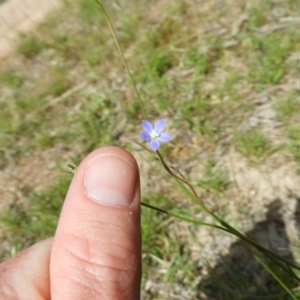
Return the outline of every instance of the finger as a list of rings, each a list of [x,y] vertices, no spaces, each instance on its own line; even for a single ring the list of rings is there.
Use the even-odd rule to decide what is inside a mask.
[[[20,253],[16,256],[0,265],[0,299],[6,300],[29,299],[43,300],[50,299],[49,269],[50,255],[52,243],[52,239],[48,239],[34,245]]]
[[[141,270],[140,229],[139,174],[136,161],[127,151],[116,147],[103,147],[93,152],[85,158],[77,170],[72,182],[65,201],[54,240],[51,257],[50,277],[51,283],[51,295],[53,300],[60,299],[139,299]]]

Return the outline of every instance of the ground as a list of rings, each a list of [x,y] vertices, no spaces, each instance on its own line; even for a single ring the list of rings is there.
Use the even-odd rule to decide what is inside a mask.
[[[4,59],[12,52],[14,48],[14,44],[15,40],[20,33],[25,33],[34,30],[35,26],[45,18],[50,11],[54,9],[58,9],[59,5],[62,4],[60,0],[43,1],[31,0],[26,0],[22,1],[18,0],[1,0],[0,3],[0,59]]]
[[[150,120],[166,118],[168,131],[173,137],[173,142],[162,147],[161,153],[171,167],[180,170],[193,185],[203,201],[210,209],[248,237],[289,260],[299,263],[300,185],[299,167],[300,159],[300,77],[299,62],[300,58],[299,5],[297,1],[267,1],[262,5],[257,1],[221,1],[212,0],[200,2],[188,0],[176,3],[160,0],[151,2],[106,3],[120,42],[141,94]],[[1,208],[5,213],[2,257],[7,257],[38,239],[52,234],[70,175],[66,175],[67,164],[78,161],[94,148],[104,144],[113,144],[127,147],[137,159],[141,170],[143,201],[167,210],[176,210],[207,222],[212,222],[211,218],[191,202],[173,182],[155,158],[134,142],[139,142],[141,111],[123,67],[106,24],[86,1],[79,1],[79,6],[65,8],[40,27],[30,27],[34,30],[14,45],[16,52],[8,51],[0,73],[3,84],[0,99],[3,109],[0,113],[0,180]],[[214,291],[216,299],[233,299],[232,294],[249,299],[255,295],[268,296],[275,294],[281,299],[281,290],[244,248],[244,244],[232,236],[203,226],[194,226],[143,208],[143,289],[145,299],[215,299],[211,296]],[[0,5],[0,14],[12,4],[16,0],[8,0]],[[299,285],[291,280],[287,284],[296,291]]]

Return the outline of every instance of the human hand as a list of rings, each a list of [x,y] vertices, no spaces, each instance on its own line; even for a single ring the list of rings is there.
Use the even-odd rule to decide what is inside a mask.
[[[56,299],[68,300],[119,299],[140,299],[141,259],[140,218],[140,190],[138,166],[133,156],[123,149],[115,147],[104,147],[94,151],[85,158],[76,171],[65,200],[60,217],[57,229],[54,237],[38,243],[0,265],[0,299],[6,300],[19,299],[25,300]]]

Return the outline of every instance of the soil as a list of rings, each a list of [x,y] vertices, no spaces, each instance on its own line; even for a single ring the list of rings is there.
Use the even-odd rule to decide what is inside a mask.
[[[228,221],[234,224],[254,240],[259,241],[267,248],[289,258],[290,251],[286,254],[279,252],[298,247],[299,243],[300,211],[299,197],[300,193],[300,176],[296,172],[295,162],[289,153],[281,152],[269,156],[258,165],[249,163],[247,159],[234,150],[227,151],[220,143],[217,159],[219,165],[227,171],[230,184],[223,199],[221,196],[205,200],[208,205],[224,206],[224,210],[230,210],[232,219]],[[28,187],[33,187],[38,191],[52,181],[55,176],[56,163],[62,156],[67,163],[71,155],[59,149],[53,149],[46,152],[34,153],[24,158],[16,165],[11,165],[0,173],[0,194],[3,198],[0,202],[0,209],[13,202],[16,192]],[[50,11],[59,7],[60,0],[41,1],[35,0],[0,0],[0,62],[12,52],[15,39],[19,34],[33,30],[38,22],[42,21]],[[248,97],[256,103],[256,108],[251,116],[241,124],[241,129],[248,129],[260,125],[264,133],[280,145],[284,138],[283,127],[271,105],[271,91],[267,90],[262,93],[252,92],[253,97]],[[211,234],[206,227],[199,227],[196,239],[202,242],[190,244],[191,253],[197,255],[201,252],[206,257],[217,260],[219,254],[227,255],[234,265],[237,260],[243,262],[248,260],[237,258],[241,256],[239,248],[241,246],[230,237],[220,233]],[[181,164],[181,157],[186,157],[191,153],[197,153],[197,161],[187,166],[192,174],[203,174],[203,165],[196,162],[201,161],[207,161],[207,155],[204,151],[199,154],[199,150],[196,145],[200,144],[196,141],[194,145],[186,145],[181,148],[177,148],[173,155],[178,163],[179,167],[184,166],[184,159]],[[135,151],[135,156],[140,163],[141,174],[151,174],[151,169],[155,170],[151,177],[158,180],[152,182],[162,182],[157,176],[155,167],[149,165],[144,157]],[[291,78],[275,88],[285,90],[300,90],[300,83],[298,79]],[[250,217],[246,220],[241,220],[238,214],[242,212],[240,208],[245,209]],[[152,185],[148,185],[144,182],[142,188],[145,194],[153,189]],[[171,199],[178,199],[177,191],[171,194]],[[164,194],[162,189],[167,187],[154,186]],[[173,232],[184,230],[176,227]],[[214,88],[212,82],[210,89]],[[204,142],[201,142],[204,150]]]
[[[19,35],[34,31],[38,23],[44,20],[51,11],[59,8],[62,1],[58,0],[43,1],[33,0],[0,0],[0,65],[8,61],[8,58],[12,58],[16,39]],[[38,153],[26,158],[19,162],[18,166],[12,164],[3,170],[0,170],[0,191],[1,197],[0,206],[0,210],[2,210],[14,201],[15,195],[17,191],[28,185],[38,187],[46,186],[41,182],[41,178],[49,178],[50,174],[55,174],[53,172],[49,172],[49,168],[52,169],[55,162],[55,158],[61,153],[54,155],[58,151],[54,150],[51,155],[43,153]]]
[[[61,1],[59,0],[42,1],[34,0],[0,0],[0,60],[4,59],[12,52],[16,37],[21,33],[25,33],[33,30],[38,23],[42,21],[51,10],[59,8]]]

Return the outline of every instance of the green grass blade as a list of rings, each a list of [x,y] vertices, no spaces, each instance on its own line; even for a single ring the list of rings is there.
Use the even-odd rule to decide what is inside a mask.
[[[243,234],[228,224],[227,222],[220,218],[208,209],[206,207],[196,196],[191,193],[188,189],[178,178],[174,177],[173,176],[174,179],[183,191],[193,202],[197,204],[205,211],[217,221],[222,227],[220,228],[225,228],[227,232],[228,232],[238,237],[243,240],[252,245],[261,252],[274,262],[276,264],[283,269],[289,274],[295,278],[295,279],[299,280],[299,279],[293,271],[282,264],[283,263],[289,266],[297,269],[300,270],[300,267],[287,261],[281,257],[277,255],[271,251],[267,249],[266,249],[255,242],[249,239]]]
[[[196,225],[201,225],[215,228],[223,230],[228,232],[226,229],[217,225],[208,223],[198,220],[191,219],[177,214],[170,211],[165,210],[151,205],[143,202],[140,204],[146,207],[157,211],[163,213],[181,220],[184,221],[195,224]]]
[[[291,297],[293,300],[297,300],[296,296],[293,293],[281,280],[261,259],[258,256],[254,255],[255,259],[263,266],[266,271],[272,275],[272,276],[282,287]]]
[[[148,120],[147,119],[147,116],[140,94],[137,89],[136,85],[133,79],[132,75],[130,71],[127,63],[125,59],[124,55],[122,51],[119,43],[114,29],[109,17],[103,7],[99,1],[100,0],[94,0],[96,3],[99,9],[103,15],[108,25],[116,45],[118,51],[121,57],[125,68],[129,76],[131,82],[134,88],[135,92],[138,97],[139,102],[140,104],[144,119]]]

